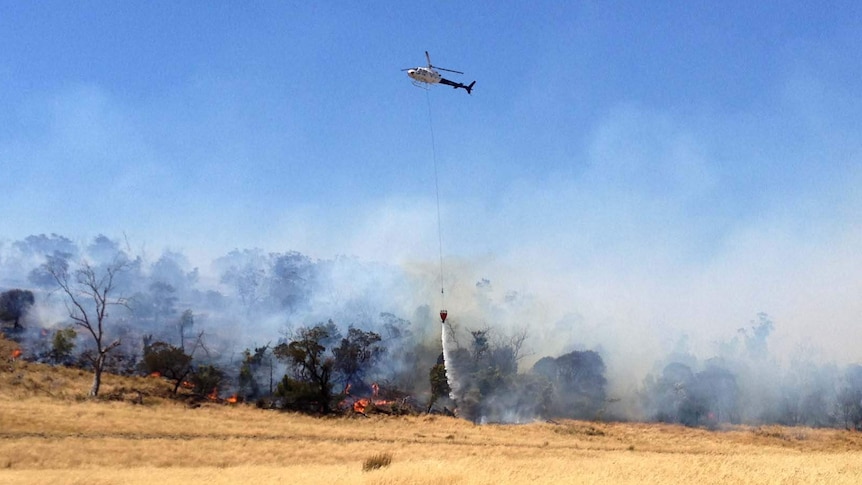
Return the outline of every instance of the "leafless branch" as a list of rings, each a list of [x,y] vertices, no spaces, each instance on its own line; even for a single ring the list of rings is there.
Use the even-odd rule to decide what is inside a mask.
[[[204,331],[201,331],[198,335],[196,339],[195,343],[189,355],[193,357],[198,348],[202,349],[207,358],[211,357],[210,356],[210,352],[204,343],[203,339],[204,335]]]

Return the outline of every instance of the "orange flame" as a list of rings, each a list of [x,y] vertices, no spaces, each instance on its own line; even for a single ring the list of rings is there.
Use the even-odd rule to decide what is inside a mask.
[[[353,404],[353,411],[359,413],[364,414],[369,406],[373,404],[375,406],[385,406],[389,405],[393,403],[393,401],[385,400],[373,400],[365,398],[357,399]]]
[[[155,371],[151,373],[150,372],[149,377],[151,377],[156,378],[161,377],[161,373],[157,371]]]
[[[21,356],[23,352],[19,349],[14,349],[12,352],[12,359],[16,359],[20,357]]]
[[[366,409],[370,403],[370,400],[363,398],[356,400],[353,404],[353,408],[354,412],[360,413],[364,414]]]
[[[192,382],[188,381],[182,381],[181,386],[186,389],[192,389],[194,388],[194,384]]]
[[[214,387],[211,393],[207,395],[207,398],[213,401],[217,401],[218,399],[218,395],[217,388]]]
[[[226,401],[227,402],[233,404],[237,403],[238,401],[238,396],[237,394],[233,394],[233,395],[227,398]]]

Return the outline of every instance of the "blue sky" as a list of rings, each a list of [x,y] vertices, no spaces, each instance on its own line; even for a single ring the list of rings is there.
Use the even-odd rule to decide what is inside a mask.
[[[862,335],[859,329],[862,258],[855,253],[862,239],[862,170],[862,8],[858,2],[307,2],[4,2],[0,2],[0,213],[0,241],[54,232],[76,239],[123,234],[150,252],[172,247],[203,263],[234,248],[260,247],[272,251],[298,250],[322,259],[341,254],[419,268],[438,256],[433,154],[439,171],[445,257],[455,289],[487,276],[498,288],[535,294],[550,321],[574,315],[584,323],[585,346],[610,332],[637,335],[665,326],[673,332],[728,335],[765,310],[790,342],[828,331],[816,344],[830,353],[835,342]],[[473,95],[439,86],[427,92],[413,87],[401,69],[423,64],[426,49],[435,64],[466,72],[455,81],[477,81]]]

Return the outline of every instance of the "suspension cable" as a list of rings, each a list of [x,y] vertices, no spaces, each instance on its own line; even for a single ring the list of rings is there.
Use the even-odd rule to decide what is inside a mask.
[[[440,272],[441,298],[441,309],[445,308],[444,282],[443,278],[444,274],[443,263],[443,250],[442,237],[441,218],[440,203],[439,182],[438,169],[436,155],[436,150],[433,126],[433,122],[430,98],[430,90],[426,90],[426,97],[428,108],[430,132],[431,134],[432,157],[433,161],[436,199],[438,233]]]

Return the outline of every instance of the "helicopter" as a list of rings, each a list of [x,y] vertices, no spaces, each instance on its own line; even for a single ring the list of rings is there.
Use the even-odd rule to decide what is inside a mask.
[[[442,84],[451,86],[455,89],[461,88],[465,90],[470,94],[475,83],[475,80],[468,85],[451,81],[442,77],[438,71],[445,71],[460,74],[465,74],[459,71],[438,67],[431,64],[429,53],[425,51],[427,63],[427,67],[419,67],[402,69],[402,71],[407,71],[408,76],[413,80],[413,84],[419,87],[425,87],[432,84]]]

